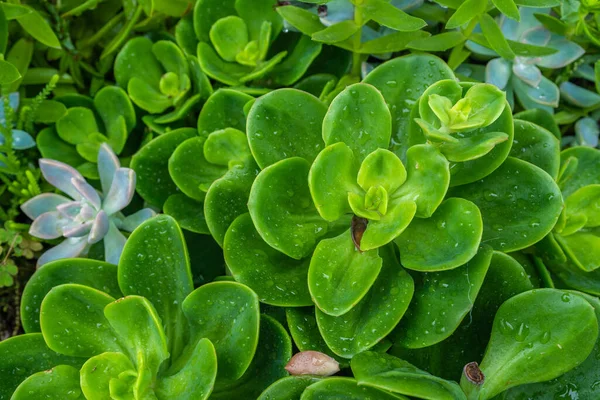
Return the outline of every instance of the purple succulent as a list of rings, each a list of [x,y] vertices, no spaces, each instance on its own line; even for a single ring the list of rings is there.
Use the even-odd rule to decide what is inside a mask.
[[[45,252],[38,260],[38,266],[58,259],[78,257],[86,254],[92,244],[104,240],[105,260],[117,265],[126,240],[120,230],[131,232],[144,221],[156,215],[153,210],[146,208],[126,217],[121,212],[131,201],[135,191],[136,177],[135,172],[129,168],[121,168],[119,160],[108,144],[104,143],[100,148],[98,156],[98,168],[102,190],[102,194],[89,184],[77,170],[70,166],[58,161],[42,158],[39,163],[42,174],[48,182],[71,198],[53,193],[43,193],[29,200],[21,206],[22,211],[33,220],[29,233],[33,236],[43,239],[55,239],[62,236],[66,238],[63,242]]]

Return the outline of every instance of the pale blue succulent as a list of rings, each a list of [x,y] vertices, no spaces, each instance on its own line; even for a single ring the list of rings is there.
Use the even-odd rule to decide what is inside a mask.
[[[92,245],[104,240],[105,260],[117,265],[126,240],[121,230],[131,232],[144,221],[154,216],[156,212],[146,208],[126,217],[121,212],[131,201],[135,191],[136,175],[132,169],[120,167],[119,160],[108,144],[104,143],[100,148],[98,156],[98,168],[102,194],[89,184],[77,170],[70,166],[55,160],[40,159],[39,163],[41,172],[47,181],[61,191],[67,194],[70,198],[55,193],[44,193],[29,200],[21,206],[22,211],[33,220],[29,233],[35,237],[48,240],[62,237],[66,238],[63,242],[45,252],[38,260],[38,266],[59,259],[85,256]]]
[[[12,139],[12,144],[11,148],[17,150],[23,150],[31,148],[35,146],[35,141],[29,133],[19,129],[11,129]],[[9,93],[8,97],[9,107],[16,111],[19,105],[19,92]],[[6,126],[6,119],[4,98],[0,98],[0,125]],[[6,140],[4,135],[0,134],[0,146],[4,145]],[[4,163],[0,160],[0,167],[5,167]]]
[[[521,21],[518,22],[501,15],[499,19],[499,24],[503,33],[507,39],[526,44],[552,48],[558,51],[548,56],[528,57],[518,56],[513,60],[494,58],[487,63],[485,74],[485,80],[506,91],[509,102],[513,107],[515,97],[525,109],[540,108],[552,113],[554,108],[558,106],[559,98],[559,89],[556,84],[543,75],[539,68],[556,69],[565,67],[583,55],[585,51],[581,46],[547,30],[536,18],[534,14],[548,14],[551,9],[520,8]],[[499,57],[494,51],[469,40],[466,45],[472,52],[481,56],[492,57]]]

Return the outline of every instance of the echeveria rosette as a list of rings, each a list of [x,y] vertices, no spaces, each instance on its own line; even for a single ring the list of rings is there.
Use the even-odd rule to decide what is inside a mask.
[[[125,218],[121,212],[131,201],[135,191],[136,176],[134,170],[127,168],[121,168],[119,160],[107,144],[101,144],[98,156],[98,169],[102,190],[102,194],[89,184],[79,172],[70,166],[54,160],[41,159],[39,163],[42,174],[47,181],[70,198],[54,193],[44,193],[29,200],[21,206],[22,211],[33,220],[29,233],[36,238],[48,240],[65,237],[62,243],[46,251],[38,260],[39,266],[58,259],[78,257],[86,254],[92,244],[104,241],[105,261],[116,264],[119,260],[127,238],[119,230],[133,231],[139,224],[155,215],[153,210],[145,208]]]
[[[100,147],[103,143],[107,143],[116,155],[121,155],[130,134],[136,126],[136,115],[134,107],[124,90],[116,86],[109,86],[101,89],[92,99],[84,96],[76,95],[66,95],[56,99],[68,106],[65,114],[52,126],[44,129],[39,133],[36,139],[39,150],[44,158],[56,160],[68,164],[76,169],[85,177],[91,179],[99,179],[97,161]]]
[[[299,80],[320,52],[322,45],[303,36],[292,49],[288,44],[283,50],[273,54],[271,46],[280,35],[283,27],[283,20],[275,10],[279,5],[277,0],[200,0],[195,4],[193,20],[194,29],[198,43],[197,50],[198,61],[204,73],[222,83],[233,86],[242,86],[254,81],[263,82],[269,86],[288,86]]]
[[[50,393],[56,398],[68,398],[67,393],[91,399],[108,398],[205,399],[210,396],[236,398],[241,394],[255,397],[269,384],[286,375],[284,366],[291,355],[290,339],[278,322],[260,315],[258,299],[250,289],[236,282],[214,282],[194,290],[187,250],[182,233],[173,219],[167,216],[159,216],[144,223],[132,233],[118,266],[94,260],[62,260],[47,265],[37,271],[26,288],[23,301],[28,310],[39,310],[24,314],[24,325],[29,333],[0,344],[0,354],[10,354],[0,368],[3,374],[14,369],[21,371],[0,382],[0,395],[19,400]],[[68,374],[62,373],[63,367],[54,368],[51,373],[59,373],[64,379],[47,380],[41,385],[43,375],[36,372],[55,367],[60,364],[73,365]],[[262,356],[268,348],[270,352],[267,364]],[[27,352],[19,351],[25,344],[29,346]],[[227,303],[214,300],[228,298]],[[248,384],[250,375],[254,382]]]
[[[5,99],[3,96],[0,100],[0,125],[4,126],[3,132],[0,135],[0,148],[5,145],[6,139],[4,136],[4,132],[10,132],[12,137],[11,148],[15,150],[25,150],[35,146],[35,142],[30,134],[20,129],[15,129],[12,127],[6,127],[5,104]],[[18,92],[15,92],[8,94],[8,106],[13,110],[13,114],[17,112],[19,105],[19,100],[20,96]],[[5,163],[0,159],[0,168],[5,167]],[[0,158],[3,156],[0,152]]]
[[[585,51],[581,46],[557,34],[550,32],[536,19],[535,14],[548,14],[551,9],[524,8],[520,9],[521,18],[520,23],[502,15],[499,22],[504,38],[520,43],[555,49],[555,54],[539,56],[517,56],[511,60],[503,58],[495,58],[488,62],[486,69],[486,82],[491,83],[507,92],[509,101],[512,105],[513,93],[525,109],[540,108],[552,113],[554,108],[558,106],[559,96],[559,90],[555,83],[543,75],[541,69],[556,69],[565,67],[583,55]],[[469,41],[467,45],[471,51],[484,56],[494,57],[498,55],[494,51]]]
[[[187,55],[173,42],[165,40],[159,40],[154,43],[146,37],[138,37],[128,41],[115,58],[114,71],[116,81],[119,86],[125,89],[134,104],[151,114],[162,114],[166,111],[175,108],[171,112],[154,118],[151,122],[162,123],[168,123],[176,121],[186,116],[189,112],[201,99],[209,96],[212,91],[210,83],[199,67],[195,57]]]

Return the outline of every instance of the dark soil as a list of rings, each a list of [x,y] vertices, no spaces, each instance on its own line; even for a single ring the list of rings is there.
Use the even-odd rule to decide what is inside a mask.
[[[15,283],[10,287],[6,287],[0,288],[0,341],[16,335],[24,333],[20,319],[20,301],[23,289],[31,276],[35,271],[35,260],[31,260],[19,259],[18,265],[19,269],[19,273],[15,278]]]

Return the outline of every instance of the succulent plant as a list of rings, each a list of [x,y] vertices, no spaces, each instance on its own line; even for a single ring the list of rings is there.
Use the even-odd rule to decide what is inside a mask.
[[[535,9],[522,7],[520,11],[520,22],[501,15],[498,22],[502,33],[512,43],[520,44],[522,48],[518,55],[512,50],[505,52],[498,58],[494,58],[487,63],[485,77],[486,82],[494,84],[499,88],[506,91],[510,103],[513,104],[513,94],[525,109],[541,108],[552,113],[554,107],[558,107],[559,95],[559,90],[555,83],[542,74],[541,69],[555,69],[564,67],[583,55],[585,51],[582,47],[560,35],[551,32],[536,18],[536,14],[549,14],[550,9]],[[476,54],[487,57],[496,57],[500,54],[474,41],[469,41],[466,46]]]
[[[39,266],[57,259],[77,257],[86,254],[92,244],[104,241],[105,260],[114,264],[118,263],[126,238],[119,230],[131,232],[141,223],[156,214],[151,209],[145,208],[125,218],[121,212],[131,201],[135,191],[136,176],[134,170],[127,168],[121,168],[119,160],[108,144],[103,143],[98,153],[98,168],[102,193],[98,192],[94,187],[87,182],[79,172],[69,165],[51,159],[40,159],[39,163],[42,174],[48,182],[71,198],[53,193],[43,193],[29,200],[21,206],[22,211],[33,220],[29,233],[35,237],[48,240],[65,237],[62,243],[46,251],[38,260]]]

